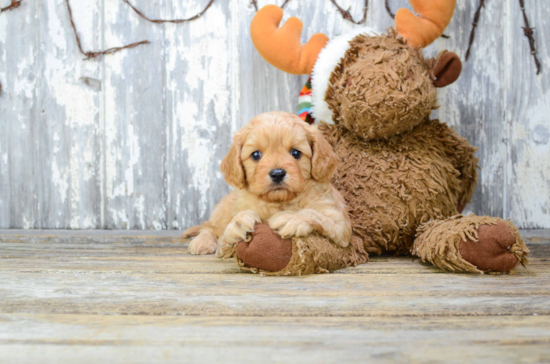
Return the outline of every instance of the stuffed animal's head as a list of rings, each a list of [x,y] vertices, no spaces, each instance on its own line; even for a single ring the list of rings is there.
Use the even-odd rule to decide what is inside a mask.
[[[441,52],[437,58],[425,60],[421,49],[440,36],[452,17],[456,0],[411,0],[414,9],[420,16],[416,16],[406,9],[399,9],[396,15],[396,30],[390,29],[382,35],[367,27],[329,40],[324,34],[316,34],[303,46],[300,42],[302,23],[296,18],[291,18],[279,29],[283,10],[273,5],[262,8],[254,18],[251,28],[252,39],[260,54],[270,63],[287,72],[295,74],[312,74],[311,80],[313,101],[312,114],[318,120],[328,123],[340,124],[364,139],[374,139],[387,138],[411,129],[427,118],[436,105],[436,87],[443,87],[455,81],[461,73],[461,61],[455,53]]]

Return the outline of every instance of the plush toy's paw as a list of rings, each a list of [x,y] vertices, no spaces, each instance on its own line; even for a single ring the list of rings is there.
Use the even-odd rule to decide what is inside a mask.
[[[188,248],[189,253],[195,255],[201,255],[212,254],[216,252],[217,244],[215,237],[212,232],[208,231],[203,231],[191,241]]]
[[[274,215],[273,217],[268,220],[269,227],[277,232],[282,238],[286,239],[294,237],[304,237],[309,235],[312,233],[313,229],[308,219],[302,215],[290,212],[283,212]]]
[[[516,237],[514,233],[514,229],[505,222],[501,220],[494,225],[481,225],[477,230],[478,240],[468,239],[460,243],[460,253],[462,258],[475,266],[482,271],[507,272],[515,268],[519,262],[518,258],[511,249],[516,242]]]
[[[363,263],[368,260],[368,255],[364,249],[361,239],[357,238],[353,239],[349,246],[342,248],[331,243],[328,239],[317,234],[313,234],[306,237],[294,237],[290,239],[284,239],[265,223],[257,225],[246,241],[239,242],[236,248],[235,254],[241,270],[273,276],[288,275],[296,276],[319,273],[325,273],[339,269]]]
[[[518,230],[511,222],[496,218],[485,216],[477,216],[472,214],[468,216],[459,215],[442,220],[432,220],[420,226],[417,231],[417,237],[414,243],[412,253],[444,270],[456,272],[484,273],[509,273],[519,264],[525,266],[529,263],[527,258],[529,251],[519,234]]]
[[[251,210],[247,210],[239,213],[235,216],[226,228],[224,233],[223,238],[225,242],[231,245],[236,244],[240,241],[245,240],[247,236],[247,234],[253,232],[255,224],[261,222],[261,220],[256,212]]]
[[[255,268],[271,272],[276,272],[281,270],[287,266],[292,256],[292,241],[288,239],[284,239],[270,228],[268,224],[264,223],[256,226],[254,231],[251,234],[251,238],[248,242],[244,241],[239,242],[236,249],[236,256],[244,263],[246,267]]]

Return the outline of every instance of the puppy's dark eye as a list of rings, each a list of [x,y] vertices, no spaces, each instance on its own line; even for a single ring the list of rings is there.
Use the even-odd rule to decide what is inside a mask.
[[[251,154],[251,158],[255,161],[256,161],[260,160],[261,156],[261,152],[260,151],[256,151]]]
[[[294,149],[291,150],[291,155],[296,159],[300,159],[300,158],[302,154],[303,153],[298,150]]]

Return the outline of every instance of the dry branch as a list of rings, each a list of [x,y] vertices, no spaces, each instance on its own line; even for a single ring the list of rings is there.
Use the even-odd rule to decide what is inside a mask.
[[[387,12],[393,20],[394,18],[395,20],[395,13],[393,13],[391,9],[389,4],[389,0],[385,0],[385,7]]]
[[[471,30],[469,42],[466,54],[465,59],[468,60],[473,42],[475,37],[475,31],[478,24],[479,18],[480,18],[481,10],[484,6],[485,2],[485,0],[480,0],[480,2],[474,16],[474,20],[472,24],[472,28]]]
[[[389,16],[393,19],[395,19],[395,13],[393,13],[391,9],[389,4],[389,0],[385,0],[385,8]],[[449,39],[451,37],[442,33],[441,36],[443,38]]]
[[[366,20],[369,2],[368,0],[365,0],[364,4],[363,13],[363,17],[361,20],[357,21],[354,20],[349,11],[351,9],[345,10],[340,6],[337,4],[336,0],[330,0],[336,7],[338,11],[339,11],[343,18],[355,24],[363,24]]]
[[[536,74],[540,74],[541,70],[541,65],[538,59],[535,45],[535,41],[533,36],[534,32],[533,33],[534,28],[530,27],[530,23],[525,10],[524,0],[519,0],[520,6],[522,12],[525,25],[523,28],[524,34],[528,39],[529,44],[531,52],[533,56],[537,71]]]
[[[23,0],[12,0],[10,4],[10,5],[7,6],[3,8],[0,8],[0,13],[17,8],[20,6]]]
[[[3,8],[0,8],[0,13],[2,13],[9,10],[12,10],[19,7],[21,4],[23,0],[12,0],[10,4],[10,5],[7,6]],[[2,96],[2,85],[0,81],[0,96]]]
[[[70,22],[76,38],[77,45],[81,53],[86,56],[86,59],[89,59],[97,57],[101,55],[112,54],[124,49],[132,48],[142,44],[149,44],[150,42],[146,40],[134,43],[119,47],[115,47],[100,51],[95,52],[91,51],[86,52],[83,48],[77,31],[74,23],[71,6],[70,5],[69,0],[66,0],[66,4],[68,9],[69,17]]]
[[[127,0],[121,0],[129,6],[142,18],[147,21],[158,24],[163,23],[182,23],[192,21],[197,19],[201,17],[211,6],[215,0],[210,0],[206,6],[202,11],[195,15],[189,18],[185,19],[172,19],[168,20],[162,19],[152,19],[148,17],[139,10]]]
[[[281,8],[283,9],[287,4],[290,0],[286,0],[282,3]]]
[[[257,0],[251,0],[250,5],[254,6],[256,13],[258,10]],[[280,7],[281,7],[282,10],[290,1],[291,0],[284,0],[284,1]]]

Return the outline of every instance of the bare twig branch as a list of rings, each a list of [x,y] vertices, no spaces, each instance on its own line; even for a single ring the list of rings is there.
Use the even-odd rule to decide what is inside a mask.
[[[112,54],[124,49],[132,48],[142,44],[149,44],[150,42],[146,40],[134,43],[119,47],[115,47],[111,48],[101,51],[95,51],[97,52],[90,51],[86,52],[83,48],[77,31],[74,23],[71,6],[70,5],[69,0],[66,0],[66,4],[68,9],[69,17],[70,22],[76,38],[77,45],[81,53],[86,56],[86,59],[89,59],[97,57],[101,55]]]
[[[256,13],[258,10],[257,0],[251,0],[250,5],[253,5],[255,9]]]
[[[11,0],[11,4],[3,8],[0,8],[0,13],[17,8],[20,6],[23,0]]]
[[[535,45],[535,41],[533,36],[534,32],[534,28],[530,27],[530,23],[525,10],[524,0],[519,0],[520,6],[523,16],[525,27],[523,27],[524,34],[528,39],[529,44],[531,52],[533,56],[537,71],[536,74],[540,74],[541,70],[541,65],[538,59]]]
[[[346,10],[345,10],[340,6],[337,4],[336,0],[330,0],[336,7],[338,11],[339,11],[343,18],[355,24],[363,24],[366,20],[369,2],[368,0],[365,0],[364,4],[363,13],[363,17],[360,21],[355,21],[349,12],[350,9]]]
[[[23,0],[11,0],[11,1],[10,5],[6,6],[7,7],[0,8],[0,13],[2,13],[9,10],[12,10],[19,7],[21,4]],[[0,81],[0,96],[2,96],[2,85]]]
[[[392,19],[395,19],[395,13],[393,13],[391,9],[389,4],[389,0],[385,0],[385,7],[388,14]],[[440,36],[443,38],[449,39],[450,37],[450,36],[443,34]]]
[[[250,3],[250,5],[254,6],[256,13],[258,10],[257,0],[251,0]],[[280,7],[281,7],[282,10],[291,0],[284,0],[284,1]]]
[[[121,0],[129,6],[142,18],[150,22],[159,24],[162,23],[182,23],[191,21],[195,20],[199,18],[211,7],[215,0],[210,0],[206,6],[202,11],[195,15],[189,18],[185,19],[172,19],[168,20],[162,19],[152,19],[148,17],[139,10],[128,1],[130,0]]]
[[[385,7],[387,12],[393,20],[394,18],[395,20],[395,13],[393,13],[391,9],[389,4],[389,0],[385,0]]]
[[[286,0],[282,3],[281,8],[283,9],[287,4],[290,0]]]
[[[479,6],[478,7],[475,13],[471,31],[470,36],[468,48],[466,53],[465,60],[468,60],[473,42],[475,37],[475,31],[478,24],[479,18],[480,18],[481,10],[485,5],[485,0],[480,0]]]

